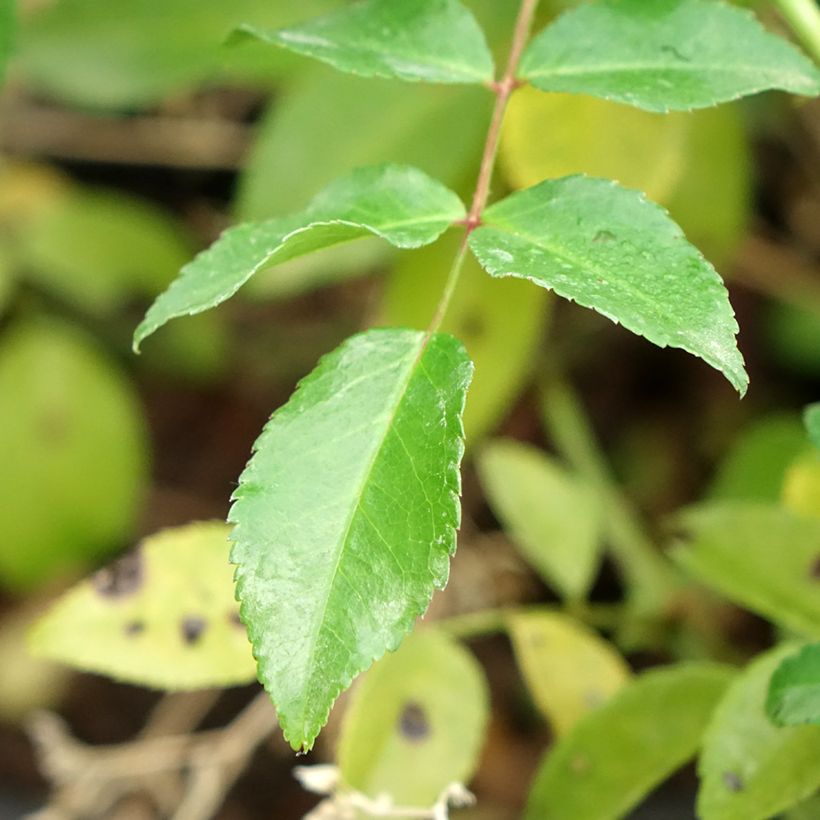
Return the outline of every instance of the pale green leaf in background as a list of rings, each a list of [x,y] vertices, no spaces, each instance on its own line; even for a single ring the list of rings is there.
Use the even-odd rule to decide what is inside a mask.
[[[686,510],[676,520],[685,534],[674,555],[677,561],[698,579],[734,602],[783,626],[811,636],[820,636],[820,581],[818,575],[820,556],[820,521],[799,516],[779,506],[747,502],[717,502]]]
[[[226,301],[257,271],[323,248],[371,234],[381,237],[396,247],[413,248],[434,242],[452,223],[465,216],[464,206],[455,194],[418,170],[404,166],[383,165],[357,169],[348,176],[333,183],[315,198],[306,210],[291,216],[258,223],[246,223],[227,230],[214,244],[182,269],[179,276],[151,307],[134,334],[134,350],[148,336],[172,318],[199,313]]]
[[[815,643],[804,647],[797,653],[782,660],[771,677],[766,702],[766,712],[775,724],[782,726],[795,726],[803,724],[813,724],[820,725],[820,644]]]
[[[782,504],[789,510],[798,515],[820,519],[820,453],[812,448],[795,459],[786,472],[781,495]]]
[[[810,60],[790,43],[767,32],[752,13],[715,0],[601,0],[596,3],[584,4],[566,13],[532,41],[521,62],[519,76],[544,91],[583,93],[629,104],[651,111],[685,110],[706,107],[770,89],[812,96],[820,94],[820,73]]]
[[[82,670],[95,672],[135,684],[170,690],[185,690],[246,684],[256,679],[256,667],[233,593],[232,574],[228,560],[230,527],[220,522],[206,522],[164,530],[144,540],[138,548],[63,594],[31,631],[30,644],[35,654]]]
[[[326,62],[341,71],[368,76],[437,83],[488,83],[493,80],[494,70],[493,61],[483,33],[474,17],[458,0],[362,0],[327,16],[278,30],[261,29],[244,25],[238,32]]]
[[[0,497],[8,501],[0,506],[0,527],[4,535],[0,551],[0,584],[23,592],[62,574],[74,572],[119,548],[132,529],[145,486],[148,444],[138,397],[123,373],[82,332],[68,325],[43,319],[7,328],[0,344],[0,450],[3,466],[0,470]]]
[[[628,665],[615,648],[582,623],[560,613],[531,611],[512,614],[506,620],[518,664],[534,701],[558,737],[566,735],[582,717],[605,703],[629,681],[631,673]]]
[[[661,347],[679,347],[699,357],[723,373],[742,396],[749,382],[735,339],[738,329],[724,284],[714,269],[688,241],[666,212],[638,192],[623,188],[611,181],[578,175],[545,182],[514,194],[485,210],[482,226],[471,234],[469,245],[487,271],[495,277],[513,276],[527,279],[581,305],[592,308]]]
[[[765,714],[764,705],[771,675],[782,659],[794,651],[794,645],[779,647],[756,659],[732,684],[716,710],[704,737],[698,768],[701,784],[698,797],[698,817],[704,820],[766,820],[813,794],[820,786],[820,727],[779,728],[773,725]]]
[[[524,816],[526,820],[610,820],[627,815],[651,790],[674,772],[695,754],[712,712],[734,674],[728,667],[705,663],[674,666],[650,671],[636,678],[605,704],[582,720],[548,752],[535,781]]]
[[[445,585],[460,517],[460,460],[464,450],[461,416],[473,367],[462,345],[450,335],[398,330],[372,330],[351,338],[323,360],[287,403],[274,414],[254,447],[254,455],[241,477],[229,519],[236,525],[232,560],[236,565],[237,592],[259,664],[259,675],[274,700],[285,736],[295,749],[310,749],[338,694],[387,650],[394,650],[428,605],[434,590]]]
[[[512,280],[496,281],[487,276],[473,257],[467,257],[459,281],[441,328],[459,338],[465,346],[476,369],[464,415],[464,423],[468,449],[494,428],[510,410],[530,377],[536,364],[539,345],[548,318],[549,294],[532,289],[528,283]],[[423,328],[427,326],[440,298],[445,275],[455,255],[460,238],[454,232],[432,246],[402,255],[396,267],[388,277],[378,320],[384,326]],[[515,317],[515,332],[510,334],[510,317]]]
[[[483,487],[490,505],[526,559],[543,578],[565,597],[571,599],[584,598],[593,582],[600,561],[602,516],[601,501],[597,492],[542,451],[532,446],[510,440],[496,440],[487,444],[480,453],[477,464]]]
[[[804,422],[810,438],[815,447],[820,448],[820,402],[807,407],[804,412]]]
[[[397,805],[428,806],[434,804],[446,787],[454,783],[468,783],[477,767],[489,713],[489,698],[483,670],[466,649],[453,639],[433,629],[422,629],[409,637],[395,654],[387,655],[373,667],[355,688],[344,716],[338,746],[337,759],[345,784],[374,798],[387,793]]]

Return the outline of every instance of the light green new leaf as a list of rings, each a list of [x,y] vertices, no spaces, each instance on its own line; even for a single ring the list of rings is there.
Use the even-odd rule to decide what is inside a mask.
[[[237,564],[237,592],[259,664],[259,675],[276,705],[285,736],[295,749],[310,749],[339,692],[387,650],[394,650],[428,605],[434,589],[445,585],[459,521],[460,461],[463,451],[462,411],[473,367],[460,343],[452,336],[402,330],[373,330],[353,337],[324,359],[266,426],[236,490],[230,520],[236,524],[232,561]]]
[[[749,382],[735,339],[738,329],[723,281],[698,250],[691,245],[665,211],[638,193],[606,180],[576,175],[543,183],[514,194],[487,209],[481,226],[470,235],[470,246],[490,275],[522,277],[602,314],[661,347],[679,347],[699,357],[723,373],[742,396]]]
[[[172,318],[199,313],[228,300],[257,270],[372,233],[401,248],[414,248],[433,242],[455,221],[465,216],[464,206],[454,193],[416,169],[392,164],[362,168],[331,184],[301,213],[260,223],[247,223],[229,229],[210,247],[182,269],[179,276],[151,307],[134,334],[134,350],[148,336]]]
[[[731,685],[717,709],[705,734],[698,769],[701,785],[698,797],[698,816],[704,820],[766,820],[813,794],[820,786],[820,727],[781,728],[773,726],[763,710],[771,674],[783,658],[794,651],[794,645],[780,646],[755,660]]]
[[[815,447],[820,448],[820,402],[807,407],[804,412],[804,422],[810,438]]]
[[[569,598],[584,598],[593,580],[599,563],[602,519],[601,503],[597,492],[536,448],[510,440],[496,440],[483,448],[478,460],[479,473],[489,503],[526,558],[548,583],[555,586],[562,595]]]
[[[127,682],[169,690],[182,690],[243,684],[255,680],[255,666],[246,632],[239,620],[228,559],[230,527],[217,521],[164,530],[148,538],[137,549],[65,593],[34,627],[29,640],[33,651],[38,655],[87,671],[104,674]]]
[[[487,83],[493,80],[494,70],[493,61],[482,31],[472,14],[457,0],[363,0],[346,8],[303,24],[277,30],[266,30],[244,25],[239,32],[323,61],[342,71],[366,76],[441,83]]]
[[[766,703],[766,711],[775,724],[782,726],[795,726],[803,724],[820,724],[820,644],[815,643],[802,648],[800,652],[784,659],[777,668],[771,678]]]
[[[751,12],[713,0],[603,0],[570,10],[534,39],[521,60],[519,76],[542,90],[583,93],[623,102],[651,111],[686,110],[710,106],[769,89],[777,89],[810,96],[820,93],[820,73],[807,57],[786,41],[767,32]]]
[[[536,777],[525,814],[525,820],[607,820],[625,816],[655,787],[695,754],[711,714],[729,683],[733,672],[729,668],[715,664],[689,664],[658,669],[641,675],[602,706],[587,716],[549,751]]]
[[[679,517],[679,524],[687,534],[684,542],[673,555],[683,566],[700,580],[736,603],[790,629],[813,636],[820,636],[820,582],[818,578],[818,560],[820,556],[820,520],[800,517],[779,506],[737,502],[726,502],[700,506],[687,511]]]
[[[603,705],[628,682],[631,674],[629,667],[613,646],[578,621],[560,613],[531,611],[512,614],[506,619],[517,661],[532,696],[541,713],[548,719],[558,737],[567,734],[578,721],[591,711]]]
[[[458,642],[434,630],[424,629],[410,636],[396,653],[386,656],[371,669],[354,691],[341,728],[337,758],[345,784],[376,799],[380,794],[389,794],[396,805],[431,806],[450,783],[467,783],[478,765],[489,709],[487,687],[481,667]]]

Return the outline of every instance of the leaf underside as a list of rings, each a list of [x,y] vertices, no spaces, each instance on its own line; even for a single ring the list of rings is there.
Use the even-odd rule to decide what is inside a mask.
[[[338,694],[388,649],[393,651],[427,607],[434,589],[445,586],[459,521],[460,461],[463,451],[462,411],[473,367],[460,343],[451,336],[400,330],[372,330],[349,339],[320,362],[284,407],[274,414],[256,444],[253,457],[241,477],[229,519],[236,524],[231,560],[236,564],[237,593],[259,665],[259,675],[277,707],[284,734],[295,749],[310,749]]]
[[[820,644],[815,643],[804,647],[798,654],[788,657],[780,663],[772,676],[766,703],[766,710],[773,722],[781,726],[794,726],[804,724],[820,725]]]
[[[470,246],[487,272],[496,277],[512,276],[527,279],[581,305],[593,309],[661,347],[678,347],[699,357],[723,373],[742,396],[748,387],[748,378],[735,339],[738,329],[724,284],[715,270],[689,242],[665,211],[638,193],[606,180],[576,175],[543,183],[514,194],[487,209],[481,226],[470,235]]]
[[[251,36],[327,63],[339,70],[364,76],[439,83],[487,83],[492,81],[494,73],[493,60],[482,31],[472,14],[457,0],[365,0],[326,16],[303,24],[277,30],[266,30],[244,25],[237,34]]]
[[[416,248],[433,242],[454,222],[464,217],[464,205],[455,194],[417,169],[388,164],[361,168],[329,185],[305,210],[297,214],[257,223],[246,223],[227,230],[215,243],[182,269],[179,276],[153,304],[133,335],[135,352],[143,340],[172,318],[199,313],[227,301],[257,271],[315,251],[370,234],[379,236],[398,248]]]
[[[767,32],[752,13],[714,0],[604,0],[596,3],[584,4],[566,13],[534,39],[522,59],[519,76],[542,90],[583,93],[637,106],[650,111],[687,110],[705,107],[774,88],[811,97],[820,93],[820,73],[810,60],[788,42]]]

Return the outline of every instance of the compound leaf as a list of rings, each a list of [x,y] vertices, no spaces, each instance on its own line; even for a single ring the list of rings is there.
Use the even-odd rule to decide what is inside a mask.
[[[373,798],[388,793],[397,805],[431,806],[449,784],[468,782],[477,766],[489,712],[487,685],[480,665],[457,641],[433,629],[424,629],[410,636],[396,653],[382,658],[367,674],[354,691],[342,725],[338,749],[338,761],[345,783]]]
[[[820,727],[779,728],[771,724],[764,711],[764,704],[771,675],[784,656],[794,652],[794,644],[779,647],[756,659],[731,685],[716,710],[703,739],[703,747],[698,766],[701,783],[698,799],[698,816],[704,820],[767,820],[813,794],[820,786]]]
[[[445,585],[459,521],[460,461],[463,451],[462,410],[473,367],[460,343],[451,336],[403,330],[374,330],[352,337],[324,359],[265,427],[236,492],[230,518],[236,525],[232,561],[237,564],[237,592],[259,664],[259,675],[276,705],[285,736],[295,749],[310,749],[339,692],[386,650],[395,650],[416,619],[426,610],[434,589]]]
[[[457,0],[365,0],[349,7],[303,24],[275,30],[268,30],[245,26],[239,29],[239,34],[257,38],[327,63],[342,71],[366,76],[438,83],[483,83],[492,81],[494,73],[493,61],[482,31],[472,14]]]
[[[373,233],[399,248],[412,248],[431,243],[451,224],[464,216],[464,206],[456,195],[418,170],[406,166],[381,165],[359,169],[329,185],[302,213],[258,223],[246,223],[227,230],[217,242],[182,269],[179,276],[151,307],[134,334],[134,350],[148,336],[172,318],[199,313],[226,301],[257,271],[323,248]]]
[[[583,93],[625,103],[651,111],[686,110],[710,106],[769,89],[777,89],[810,96],[820,94],[820,73],[807,57],[786,41],[767,32],[751,12],[713,0],[603,0],[570,10],[532,41],[521,62],[520,76],[542,90]]]
[[[772,675],[766,702],[766,710],[772,721],[781,726],[794,726],[804,724],[820,724],[820,644],[815,643],[804,647],[800,652],[783,660]]]
[[[711,714],[731,679],[732,671],[724,666],[704,663],[675,666],[652,671],[638,677],[602,706],[583,719],[549,751],[536,778],[524,817],[528,820],[610,820],[615,817],[624,817],[653,788],[694,755]]]
[[[481,226],[470,235],[470,246],[485,269],[495,277],[513,276],[530,280],[586,307],[590,307],[661,347],[670,346],[685,349],[722,372],[742,396],[749,382],[735,339],[738,329],[724,284],[714,269],[690,243],[664,210],[647,200],[643,195],[606,180],[577,175],[545,182],[514,194],[487,209]]]
[[[67,592],[32,629],[30,645],[36,654],[84,670],[105,674],[128,682],[165,689],[178,690],[245,684],[255,680],[255,665],[245,629],[239,621],[228,558],[230,528],[221,522],[206,522],[165,530],[146,539],[137,549]]]

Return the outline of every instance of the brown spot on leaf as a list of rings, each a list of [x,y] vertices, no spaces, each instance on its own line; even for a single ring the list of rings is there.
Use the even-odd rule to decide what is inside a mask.
[[[816,581],[820,581],[820,556],[816,556],[813,560],[809,567],[808,573],[810,580]]]
[[[199,616],[187,616],[180,622],[180,627],[183,640],[187,645],[195,645],[201,638],[207,626],[206,620]]]
[[[138,620],[125,623],[123,630],[126,636],[130,637],[134,637],[145,631],[145,622]]]
[[[93,586],[102,597],[118,598],[133,594],[142,586],[144,579],[143,563],[141,550],[136,549],[110,565],[98,571],[92,578]]]
[[[399,726],[402,736],[411,741],[421,741],[428,737],[430,733],[430,726],[425,712],[422,706],[416,703],[407,703],[400,716]]]
[[[245,626],[242,621],[239,612],[233,610],[228,616],[228,620],[231,625],[235,627],[244,631],[245,630]]]
[[[593,238],[593,243],[609,243],[613,241],[617,238],[615,234],[608,230],[603,229],[597,232]]]
[[[722,774],[723,783],[728,790],[732,792],[739,792],[743,790],[744,786],[742,779],[736,772],[731,771],[727,771]]]

